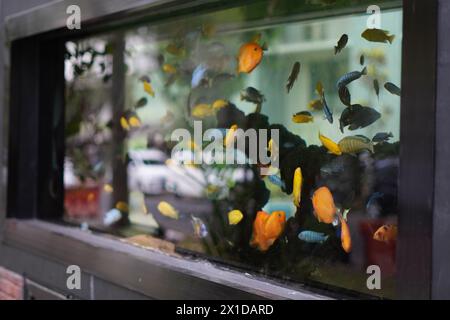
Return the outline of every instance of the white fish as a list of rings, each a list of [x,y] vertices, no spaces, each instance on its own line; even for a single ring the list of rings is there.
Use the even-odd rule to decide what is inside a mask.
[[[117,222],[122,218],[122,214],[118,209],[114,208],[105,214],[103,221],[103,224],[107,226],[110,226]]]

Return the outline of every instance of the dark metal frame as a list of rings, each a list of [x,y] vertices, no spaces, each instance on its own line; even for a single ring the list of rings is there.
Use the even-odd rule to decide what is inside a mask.
[[[438,20],[438,4],[443,0],[404,0],[403,5],[404,10],[401,135],[401,155],[399,199],[400,213],[399,217],[398,276],[399,297],[420,299],[439,298],[450,294],[450,281],[442,285],[433,273],[438,268],[436,263],[449,265],[449,255],[436,256],[445,250],[438,242],[444,237],[443,232],[433,234],[433,222],[449,222],[447,216],[435,211],[434,204],[446,196],[440,193],[435,194],[436,135],[437,64],[438,48],[437,34],[445,19]],[[35,35],[14,41],[11,50],[12,54],[10,120],[8,204],[8,217],[45,219],[59,217],[62,212],[61,196],[63,192],[62,177],[50,166],[53,147],[56,147],[57,170],[62,167],[64,147],[63,134],[64,115],[62,111],[64,102],[63,73],[63,43],[57,39],[66,32],[61,29],[53,33]],[[147,1],[147,7],[155,7],[154,15],[171,15],[198,7],[213,9],[220,5],[221,1],[188,1],[184,3],[169,1]],[[35,250],[32,237],[18,232],[7,222],[4,244],[17,246],[25,250]],[[17,23],[17,17],[10,20],[10,39],[19,38],[28,31]],[[87,257],[99,253],[72,239],[70,245],[82,247],[83,259],[89,266]],[[46,238],[45,230],[35,230],[33,223],[25,225],[29,234]],[[39,254],[46,254],[50,258],[66,258],[48,250],[43,245],[39,247]],[[439,96],[440,105],[448,101],[449,92],[440,87]],[[92,18],[92,28],[87,28],[88,32],[98,29],[97,19]],[[48,178],[54,178],[54,190],[48,190]],[[201,287],[215,281],[202,279],[197,285]],[[130,9],[138,18],[140,5]],[[99,276],[113,277],[105,269]],[[49,31],[56,28],[52,25],[39,31]],[[239,290],[229,294],[240,298]],[[209,287],[219,291],[225,289],[213,286]],[[442,78],[448,78],[448,74],[439,73]],[[179,279],[173,270],[168,273]],[[114,257],[114,263],[124,264]],[[214,297],[224,297],[210,291]],[[443,111],[441,106],[441,112],[448,116],[449,111]],[[447,132],[441,132],[441,140]],[[449,174],[441,165],[442,172]],[[136,284],[127,284],[134,289]],[[57,241],[65,241],[63,236]],[[94,268],[93,272],[102,272]],[[170,297],[163,294],[158,297]],[[103,252],[99,257],[106,257]],[[24,242],[22,236],[29,241]]]
[[[401,135],[399,206],[399,242],[397,254],[398,268],[397,272],[398,280],[398,291],[401,298],[427,299],[431,297],[432,258],[434,193],[435,170],[436,98],[437,44],[438,22],[438,1],[406,0],[404,4],[402,89]],[[427,112],[423,112],[425,106]]]

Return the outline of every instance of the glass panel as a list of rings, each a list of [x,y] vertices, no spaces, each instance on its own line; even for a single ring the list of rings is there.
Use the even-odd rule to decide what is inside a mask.
[[[390,9],[380,0],[372,15],[366,14],[366,1],[317,1],[258,1],[250,5],[141,25],[124,31],[118,30],[67,44],[66,65],[66,106],[65,220],[95,231],[110,232],[140,245],[160,248],[188,256],[195,255],[273,276],[309,284],[314,287],[339,288],[346,291],[392,298],[395,294],[395,264],[399,146],[402,13],[400,8]]]

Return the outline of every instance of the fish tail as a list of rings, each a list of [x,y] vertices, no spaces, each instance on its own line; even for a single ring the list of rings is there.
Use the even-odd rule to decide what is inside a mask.
[[[361,72],[362,75],[367,75],[367,67],[364,67],[364,68]]]
[[[344,132],[344,127],[342,121],[340,121],[340,130],[343,134]]]
[[[392,36],[388,36],[388,40],[390,44],[392,44],[395,38],[395,35],[390,35]]]

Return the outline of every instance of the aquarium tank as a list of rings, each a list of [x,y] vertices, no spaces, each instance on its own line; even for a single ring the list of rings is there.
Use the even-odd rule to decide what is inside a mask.
[[[245,272],[261,273],[268,277],[348,294],[395,298],[395,287],[399,153],[402,27],[402,7],[390,1],[325,0],[295,1],[255,1],[206,12],[197,12],[149,21],[84,38],[67,41],[65,60],[66,97],[65,184],[65,221],[95,232],[109,233],[131,243],[150,248],[159,247],[169,253],[191,259],[205,259]],[[369,272],[380,271],[382,288],[368,280]]]

